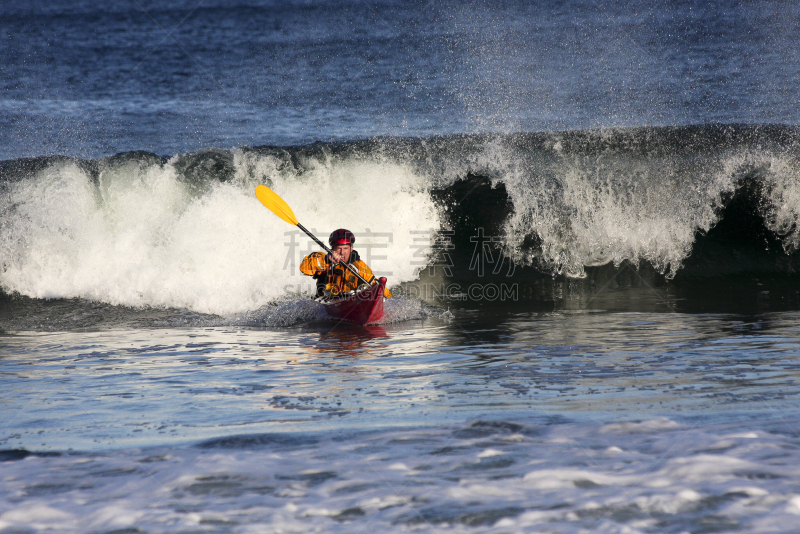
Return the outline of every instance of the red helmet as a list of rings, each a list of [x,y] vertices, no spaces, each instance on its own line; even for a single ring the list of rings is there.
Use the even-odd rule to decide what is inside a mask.
[[[351,231],[344,229],[337,229],[330,235],[329,239],[329,243],[331,247],[346,244],[352,245],[355,241],[355,237]]]

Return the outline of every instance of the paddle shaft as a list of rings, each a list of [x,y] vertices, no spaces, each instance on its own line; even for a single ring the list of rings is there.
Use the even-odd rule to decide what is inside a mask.
[[[304,232],[326,251],[330,255],[332,255],[332,250],[321,241],[308,230],[304,226],[298,222],[296,226]],[[364,283],[370,285],[370,282],[364,279],[355,268],[351,265],[340,261],[339,264],[343,266],[349,270],[358,277],[359,280]]]
[[[261,184],[255,187],[256,196],[260,202],[277,216],[283,220],[298,227],[310,237],[326,251],[332,258],[332,250],[317,238],[308,230],[298,222],[291,208],[280,196],[265,185]],[[366,281],[352,265],[339,261],[338,263],[352,272],[359,280],[365,284],[370,285],[370,282]]]

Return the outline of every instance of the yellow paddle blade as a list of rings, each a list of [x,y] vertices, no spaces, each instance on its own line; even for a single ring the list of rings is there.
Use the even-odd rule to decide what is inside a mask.
[[[259,201],[279,217],[285,221],[293,225],[297,225],[298,221],[289,205],[273,191],[264,185],[258,185],[255,189],[255,193]]]

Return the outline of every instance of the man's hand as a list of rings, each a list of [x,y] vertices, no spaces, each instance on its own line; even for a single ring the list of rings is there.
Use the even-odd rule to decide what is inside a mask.
[[[341,254],[334,250],[329,254],[329,258],[333,264],[337,264],[341,261],[343,260],[343,256]]]

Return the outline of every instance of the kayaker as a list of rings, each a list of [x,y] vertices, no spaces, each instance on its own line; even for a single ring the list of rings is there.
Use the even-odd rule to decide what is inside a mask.
[[[365,280],[371,284],[375,279],[372,270],[361,260],[357,251],[352,248],[356,238],[353,233],[345,229],[339,229],[330,234],[329,241],[332,253],[320,252],[315,252],[305,257],[300,265],[300,269],[303,274],[311,276],[316,280],[317,296],[334,296],[340,293],[357,289],[361,282],[350,270],[339,264],[340,261],[352,265]],[[391,299],[392,295],[388,288],[384,288],[384,296]]]

